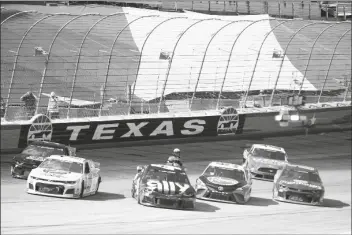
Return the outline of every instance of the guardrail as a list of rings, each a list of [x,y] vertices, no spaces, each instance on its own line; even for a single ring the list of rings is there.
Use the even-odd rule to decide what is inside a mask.
[[[319,107],[303,106],[299,108],[286,107],[288,113],[305,117],[302,121],[296,120],[283,127],[275,120],[275,116],[280,113],[283,107],[274,107],[266,110],[257,108],[237,110],[232,107],[228,107],[218,111],[203,111],[169,114],[171,113],[125,116],[111,116],[87,118],[61,119],[50,120],[47,116],[40,114],[27,121],[10,122],[2,121],[1,130],[1,152],[19,151],[24,148],[30,140],[47,140],[71,145],[77,147],[98,146],[106,146],[110,144],[116,147],[127,143],[136,144],[152,141],[169,141],[168,143],[181,139],[189,139],[193,141],[201,141],[205,138],[213,138],[215,142],[217,137],[225,135],[236,136],[240,139],[250,137],[264,138],[273,134],[282,135],[300,134],[320,131],[342,131],[351,129],[351,102],[344,103],[337,103],[323,104]]]

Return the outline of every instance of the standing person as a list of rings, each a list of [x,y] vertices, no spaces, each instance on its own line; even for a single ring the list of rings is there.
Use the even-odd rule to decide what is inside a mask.
[[[36,107],[37,101],[37,97],[31,92],[33,91],[29,91],[23,95],[20,99],[23,103],[24,101],[24,105],[22,106],[26,116],[28,119],[32,118],[35,114]]]
[[[49,99],[47,111],[49,118],[52,119],[59,118],[59,111],[58,102],[58,98],[55,94],[54,92],[51,92]]]

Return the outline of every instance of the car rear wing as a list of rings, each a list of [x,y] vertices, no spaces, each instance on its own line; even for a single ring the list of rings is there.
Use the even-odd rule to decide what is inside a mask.
[[[70,156],[76,156],[76,148],[69,146],[67,146],[69,153]]]
[[[94,162],[93,160],[94,167],[100,169],[100,163],[98,162]]]

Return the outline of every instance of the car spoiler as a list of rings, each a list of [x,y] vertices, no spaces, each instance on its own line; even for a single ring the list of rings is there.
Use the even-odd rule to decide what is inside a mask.
[[[67,147],[69,151],[69,155],[72,156],[76,156],[76,148],[69,146],[67,146]]]
[[[93,160],[94,167],[100,169],[100,163],[98,162],[94,162]]]

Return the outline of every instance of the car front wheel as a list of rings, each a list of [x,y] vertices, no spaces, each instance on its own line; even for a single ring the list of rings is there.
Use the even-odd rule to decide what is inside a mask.
[[[13,178],[14,176],[14,167],[12,165],[10,169],[11,175]]]
[[[83,198],[84,190],[84,181],[82,181],[81,185],[81,189],[79,197],[82,198]]]
[[[101,181],[101,177],[99,177],[98,180],[96,189],[95,194],[98,193],[99,188]]]

